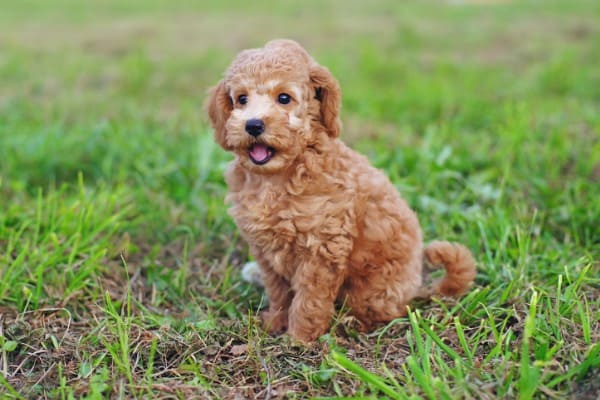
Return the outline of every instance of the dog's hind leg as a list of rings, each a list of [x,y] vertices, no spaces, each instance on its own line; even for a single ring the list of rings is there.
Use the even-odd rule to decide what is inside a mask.
[[[381,324],[406,315],[408,306],[419,290],[422,280],[419,267],[400,268],[391,261],[387,264],[379,267],[367,274],[362,276],[353,276],[345,282],[340,292],[339,302],[343,302],[350,308],[350,314],[356,317],[361,322],[363,331],[368,331]]]

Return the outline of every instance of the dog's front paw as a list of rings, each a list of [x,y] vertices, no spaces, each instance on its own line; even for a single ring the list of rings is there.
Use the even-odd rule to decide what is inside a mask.
[[[262,311],[260,315],[261,317],[263,328],[270,334],[274,335],[283,333],[287,331],[288,325],[288,317],[287,312],[279,311]]]
[[[303,344],[308,344],[313,342],[319,338],[324,332],[317,330],[303,330],[295,328],[289,328],[288,333],[294,340]]]

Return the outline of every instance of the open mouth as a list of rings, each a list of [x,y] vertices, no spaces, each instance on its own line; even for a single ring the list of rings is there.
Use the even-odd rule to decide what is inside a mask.
[[[271,160],[275,153],[275,149],[272,148],[261,143],[254,143],[249,149],[249,156],[252,162],[257,165],[261,165],[265,164]]]

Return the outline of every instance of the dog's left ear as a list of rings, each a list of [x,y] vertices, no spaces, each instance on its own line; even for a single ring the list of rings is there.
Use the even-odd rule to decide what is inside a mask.
[[[315,89],[315,98],[321,102],[320,112],[322,124],[326,129],[330,137],[338,137],[341,132],[341,123],[339,115],[341,104],[341,92],[339,84],[327,68],[315,64],[311,69],[310,74],[310,79]]]
[[[224,82],[220,81],[215,87],[210,90],[206,106],[208,114],[214,130],[214,135],[216,142],[226,150],[231,150],[230,146],[227,145],[226,140],[226,132],[225,125],[230,115],[233,108],[233,103],[228,93]]]

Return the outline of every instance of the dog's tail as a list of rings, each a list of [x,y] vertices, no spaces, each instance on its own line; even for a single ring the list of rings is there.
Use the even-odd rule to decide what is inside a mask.
[[[446,272],[444,277],[434,283],[432,287],[423,289],[420,297],[428,297],[434,294],[446,296],[459,296],[467,292],[473,281],[476,275],[476,271],[475,262],[471,253],[466,247],[457,243],[452,243],[445,241],[433,241],[426,246],[424,250],[424,259],[426,267],[430,269],[444,265]]]

